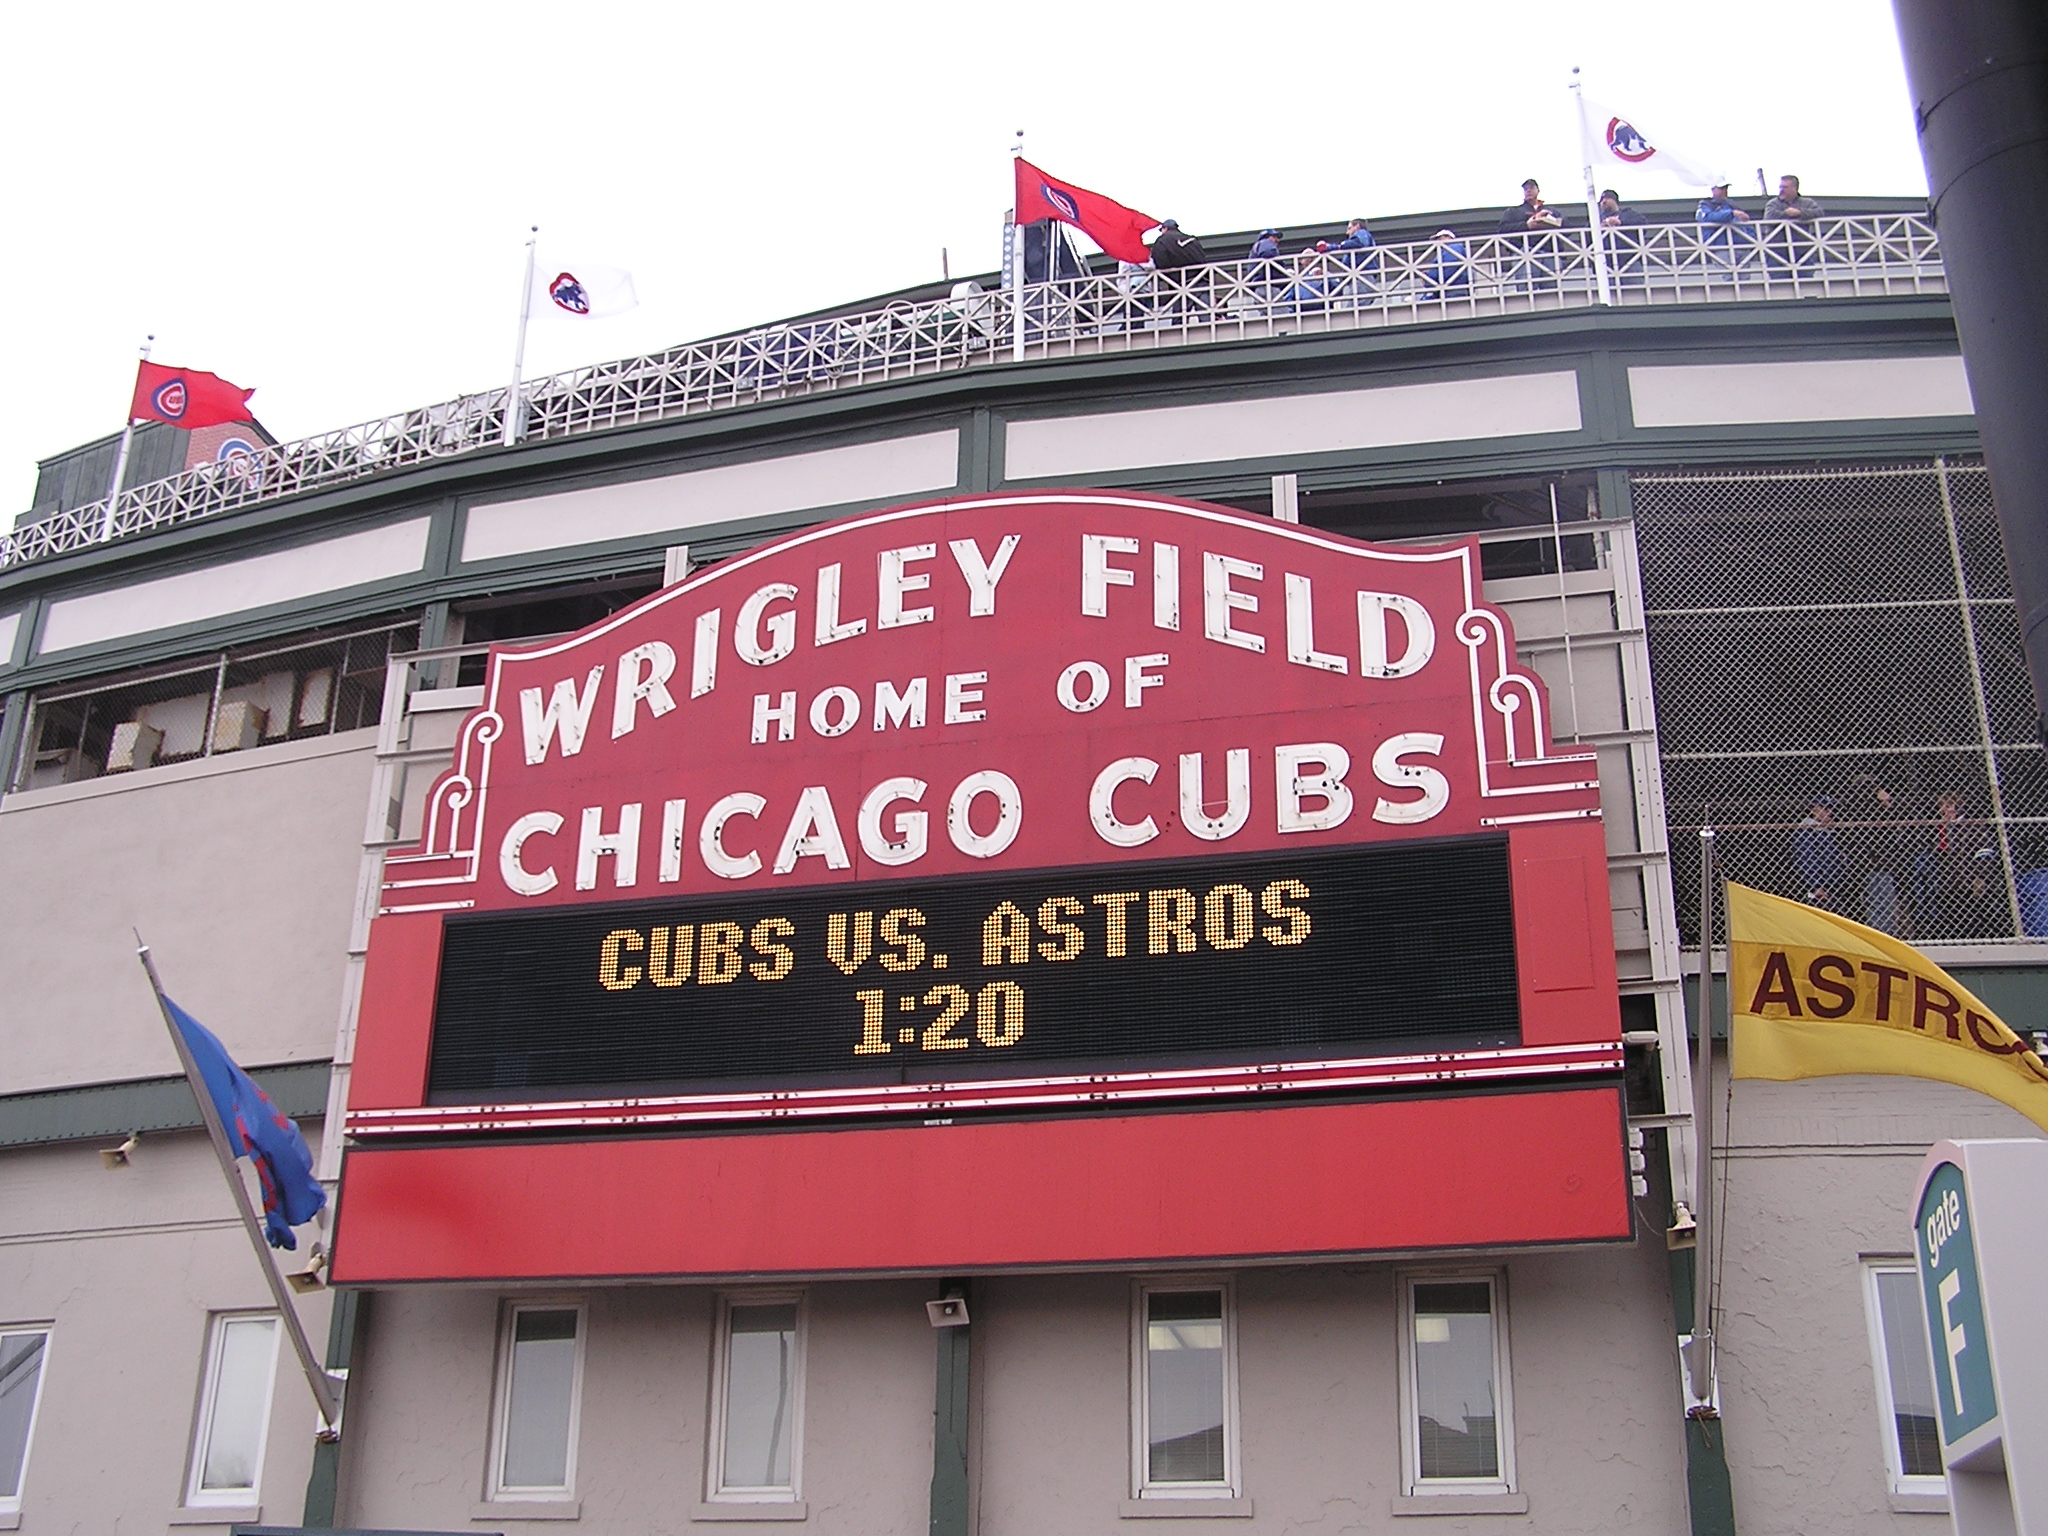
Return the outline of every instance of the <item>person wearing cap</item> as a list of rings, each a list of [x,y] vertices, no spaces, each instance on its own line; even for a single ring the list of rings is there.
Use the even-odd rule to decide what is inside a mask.
[[[1205,251],[1198,240],[1182,233],[1177,221],[1170,218],[1164,221],[1151,246],[1152,263],[1156,270],[1164,272],[1205,264],[1208,259]]]
[[[1328,271],[1330,245],[1325,241],[1318,241],[1296,254],[1295,281],[1284,296],[1283,304],[1288,311],[1298,313],[1317,313],[1327,308],[1327,296],[1330,286]]]
[[[1827,910],[1835,910],[1837,894],[1842,889],[1845,867],[1839,838],[1834,826],[1835,799],[1830,795],[1816,794],[1810,798],[1808,816],[1794,829],[1793,858],[1802,902]]]
[[[1252,314],[1263,314],[1274,298],[1282,272],[1279,262],[1281,254],[1279,242],[1284,236],[1282,231],[1271,227],[1262,230],[1248,253],[1248,285],[1255,307]]]
[[[1610,188],[1600,192],[1598,204],[1599,221],[1610,253],[1610,263],[1617,279],[1634,279],[1639,272],[1643,262],[1641,237],[1617,232],[1644,226],[1648,222],[1640,212],[1622,203],[1618,192]]]
[[[1164,221],[1150,248],[1153,267],[1167,279],[1161,286],[1159,315],[1169,323],[1184,323],[1188,317],[1206,308],[1203,297],[1195,292],[1198,276],[1194,269],[1208,263],[1207,254],[1199,241],[1181,232],[1177,220],[1170,218]]]
[[[1542,197],[1539,183],[1531,177],[1522,183],[1523,201],[1502,215],[1498,228],[1502,236],[1522,235],[1525,245],[1535,245],[1538,237],[1563,228],[1564,220]],[[1509,277],[1510,285],[1532,292],[1539,286],[1553,287],[1557,268],[1555,255],[1523,256]]]
[[[1441,298],[1469,293],[1471,285],[1471,268],[1468,244],[1446,226],[1433,234],[1429,260],[1425,267],[1426,297]]]
[[[1711,183],[1709,196],[1698,204],[1696,212],[1703,248],[1712,261],[1732,274],[1738,260],[1734,247],[1733,228],[1750,222],[1750,215],[1733,204],[1729,197],[1729,179],[1724,176]]]
[[[1600,193],[1598,204],[1603,228],[1624,228],[1641,226],[1648,222],[1640,212],[1623,204],[1617,191],[1607,188]]]

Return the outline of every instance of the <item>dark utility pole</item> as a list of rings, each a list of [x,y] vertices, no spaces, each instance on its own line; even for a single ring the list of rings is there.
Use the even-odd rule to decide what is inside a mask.
[[[2048,709],[2048,5],[2042,0],[1893,0],[1957,325],[1994,492],[2038,711]]]

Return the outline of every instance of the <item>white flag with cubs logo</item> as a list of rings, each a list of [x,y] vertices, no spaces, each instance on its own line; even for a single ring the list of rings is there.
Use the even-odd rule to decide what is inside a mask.
[[[1705,160],[1680,153],[1663,138],[1655,135],[1638,119],[1614,112],[1588,98],[1582,102],[1589,163],[1595,167],[1617,167],[1664,172],[1689,186],[1702,189],[1712,186],[1716,174],[1705,167]]]
[[[638,301],[631,272],[613,267],[584,264],[563,265],[544,261],[536,261],[529,314],[535,316],[551,313],[582,319],[606,318],[637,307]]]

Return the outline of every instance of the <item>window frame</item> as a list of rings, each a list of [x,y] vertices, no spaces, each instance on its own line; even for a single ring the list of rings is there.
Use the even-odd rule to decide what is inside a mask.
[[[1234,1277],[1227,1275],[1193,1274],[1151,1277],[1133,1282],[1130,1333],[1130,1488],[1132,1500],[1235,1500],[1243,1498],[1237,1350],[1237,1314]],[[1214,1483],[1155,1482],[1150,1477],[1149,1300],[1152,1295],[1219,1292],[1223,1339],[1224,1393],[1224,1479]]]
[[[808,1290],[805,1286],[720,1292],[713,1327],[704,1484],[704,1502],[713,1504],[792,1505],[803,1502],[803,1454],[810,1310]],[[786,1488],[754,1485],[728,1485],[724,1482],[732,1315],[735,1308],[793,1304],[796,1315],[790,1406],[789,1484]]]
[[[1491,1266],[1403,1270],[1398,1277],[1398,1370],[1402,1493],[1407,1497],[1510,1495],[1517,1492],[1509,1317],[1505,1267]],[[1489,1287],[1492,1336],[1498,1476],[1487,1478],[1424,1478],[1420,1467],[1419,1400],[1415,1338],[1415,1291],[1419,1285],[1485,1283]]]
[[[1909,1256],[1866,1256],[1860,1264],[1862,1286],[1879,1415],[1880,1440],[1889,1493],[1900,1496],[1931,1495],[1947,1498],[1948,1488],[1945,1469],[1942,1475],[1906,1474],[1898,1441],[1897,1419],[1878,1283],[1879,1274],[1903,1273],[1912,1277],[1916,1307],[1920,1296],[1920,1282],[1916,1260]],[[1916,1311],[1923,1334],[1926,1326],[1924,1315]]]
[[[274,1410],[279,1354],[284,1326],[281,1316],[272,1309],[219,1310],[209,1315],[198,1405],[190,1441],[190,1459],[184,1495],[185,1508],[250,1508],[259,1504],[270,1422]],[[264,1379],[263,1404],[252,1462],[253,1480],[246,1488],[208,1489],[201,1487],[211,1449],[222,1359],[229,1328],[234,1323],[259,1320],[270,1323],[269,1367]]]
[[[506,1301],[501,1305],[495,1366],[486,1489],[488,1503],[557,1503],[573,1499],[578,1469],[581,1407],[588,1328],[588,1305],[582,1297],[536,1297]],[[509,1425],[517,1319],[527,1312],[573,1312],[576,1320],[563,1484],[543,1486],[507,1485],[504,1480],[504,1461],[509,1448]]]
[[[13,1495],[0,1494],[0,1515],[18,1516],[21,1510],[21,1500],[26,1486],[40,1408],[40,1400],[47,1380],[54,1327],[54,1323],[20,1323],[0,1325],[0,1340],[37,1334],[43,1338],[42,1356],[38,1368],[34,1394],[31,1398],[22,1449],[18,1482]]]

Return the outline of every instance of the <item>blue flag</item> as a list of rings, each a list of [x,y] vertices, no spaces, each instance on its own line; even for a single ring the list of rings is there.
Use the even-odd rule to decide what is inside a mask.
[[[215,1105],[235,1157],[249,1156],[256,1167],[262,1189],[266,1237],[273,1248],[297,1249],[292,1227],[312,1220],[326,1204],[326,1192],[315,1177],[312,1156],[298,1128],[229,1056],[219,1039],[166,996],[165,1001]]]

